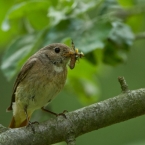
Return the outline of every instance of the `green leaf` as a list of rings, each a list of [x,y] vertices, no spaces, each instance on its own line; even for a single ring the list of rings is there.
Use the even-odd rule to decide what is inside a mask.
[[[106,64],[112,65],[114,66],[118,64],[126,61],[127,59],[127,53],[129,49],[129,45],[130,46],[133,44],[134,36],[133,32],[131,31],[130,27],[120,22],[114,22],[113,25],[113,27],[108,37],[108,41],[106,41],[104,49],[104,54],[103,59],[104,63],[108,63]]]
[[[50,4],[50,2],[48,1],[43,0],[41,1],[34,0],[30,1],[27,1],[19,3],[11,7],[11,10],[10,8],[2,24],[2,28],[5,32],[6,31],[10,29],[10,20],[15,19],[17,19],[25,16],[29,14],[31,14],[31,12],[36,11],[47,10],[49,8]]]
[[[133,44],[133,41],[135,37],[134,36],[133,32],[132,32],[130,27],[120,22],[113,22],[112,25],[113,25],[113,29],[111,31],[109,35],[109,39],[118,45],[124,45],[124,44],[129,46]]]
[[[41,30],[45,28],[45,27],[49,27],[50,26],[50,22],[46,15],[47,14],[47,10],[42,10],[44,11],[39,12],[41,11],[34,11],[30,13],[27,17],[26,19],[25,17],[25,27],[28,22],[28,25],[33,28],[33,32],[34,30],[38,31],[36,30]],[[36,22],[36,21],[39,17],[39,21]]]
[[[48,17],[52,18],[51,19],[51,25],[56,25],[62,21],[67,19],[78,18],[76,17],[81,17],[80,15],[84,16],[84,13],[88,13],[91,9],[96,8],[101,2],[102,1],[95,2],[97,1],[90,1],[92,2],[84,1],[86,2],[82,1],[76,1],[71,0],[67,1],[60,1],[57,5],[56,7],[56,5],[52,7],[51,6],[48,12]]]
[[[111,27],[110,23],[107,22],[105,23],[98,22],[94,23],[90,21],[90,22],[83,23],[85,22],[83,21],[81,21],[77,19],[77,20],[73,21],[75,20],[68,21],[68,20],[63,21],[64,23],[60,29],[59,24],[52,29],[50,29],[44,43],[45,43],[45,45],[51,42],[56,42],[60,40],[63,40],[64,42],[64,38],[69,38],[65,36],[68,36],[73,40],[75,44],[76,48],[77,48],[85,54],[93,51],[97,49],[104,48],[105,43],[104,42],[105,38],[106,40],[108,36],[112,27]],[[75,34],[74,32],[75,30]]]
[[[118,0],[118,1],[120,4],[121,5],[126,7],[129,6],[133,6],[133,5],[135,2],[131,0]]]
[[[105,45],[104,41],[108,36],[110,32],[111,28],[111,27],[110,23],[106,22],[107,23],[97,22],[98,23],[94,23],[87,25],[89,24],[84,24],[83,28],[81,28],[85,30],[77,36],[76,35],[77,39],[73,41],[75,42],[75,44],[82,52],[86,54],[87,53],[93,52],[94,50],[99,49],[103,49]],[[92,26],[89,26],[90,25]]]
[[[88,13],[93,10],[97,10],[98,6],[101,6],[99,5],[103,2],[101,1],[91,1],[85,0],[87,1],[76,1],[73,6],[76,8],[73,8],[72,12],[73,11],[73,13],[71,15],[71,17],[81,16],[84,17],[84,13]]]
[[[67,37],[63,39],[62,42],[63,43],[67,45],[67,46],[71,46],[72,40],[70,37]]]
[[[1,68],[4,74],[8,80],[12,79],[17,72],[24,63],[28,58],[31,55],[38,49],[41,43],[42,37],[45,33],[45,31],[41,31],[38,33],[28,34],[24,36],[18,38],[13,42],[12,43],[7,50],[3,56],[2,61]]]

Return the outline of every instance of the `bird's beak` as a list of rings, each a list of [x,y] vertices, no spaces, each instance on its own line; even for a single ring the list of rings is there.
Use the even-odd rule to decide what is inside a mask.
[[[65,57],[71,58],[72,55],[75,55],[75,53],[70,47],[69,51],[64,54]]]
[[[66,57],[70,58],[70,62],[69,65],[70,69],[73,69],[75,66],[76,60],[78,60],[78,59],[83,57],[85,55],[83,53],[78,51],[78,49],[72,49],[74,50],[70,49],[68,53],[65,54]]]

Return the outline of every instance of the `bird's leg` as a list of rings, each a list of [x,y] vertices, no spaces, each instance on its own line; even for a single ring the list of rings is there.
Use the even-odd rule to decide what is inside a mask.
[[[66,117],[65,113],[69,111],[65,110],[61,113],[58,114],[49,110],[44,108],[43,106],[41,109],[46,112],[47,112],[56,116],[56,117],[62,115],[65,119]]]
[[[38,123],[39,125],[39,122],[35,121],[36,122],[31,122],[29,119],[27,111],[27,107],[25,107],[24,110],[26,116],[27,122],[27,126],[26,127],[32,126],[31,127],[32,130],[35,134],[35,131],[33,125],[33,124]]]

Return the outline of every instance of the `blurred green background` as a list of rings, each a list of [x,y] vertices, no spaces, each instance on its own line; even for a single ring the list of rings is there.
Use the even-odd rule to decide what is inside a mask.
[[[13,84],[16,76],[22,65],[27,59],[32,54],[42,47],[51,43],[61,42],[71,46],[71,39],[73,39],[76,47],[85,54],[84,58],[78,61],[74,70],[68,69],[68,78],[64,89],[48,107],[55,112],[61,112],[64,110],[72,111],[88,105],[117,95],[121,93],[121,89],[117,80],[118,76],[124,76],[126,79],[130,89],[135,89],[144,88],[145,67],[144,63],[145,45],[145,0],[90,0],[92,1],[86,0],[55,0],[51,1],[43,0],[12,0],[10,1],[0,0],[0,8],[1,12],[0,17],[0,22],[1,26],[0,33],[0,56],[1,60],[0,81],[0,123],[7,127],[12,117],[12,113],[6,113],[5,110],[9,106],[10,102]],[[95,144],[108,145],[145,145],[145,115],[137,118],[133,119],[117,124],[83,135],[77,138],[77,144],[84,145],[91,145]],[[44,121],[52,117],[38,109],[33,115],[32,120]]]

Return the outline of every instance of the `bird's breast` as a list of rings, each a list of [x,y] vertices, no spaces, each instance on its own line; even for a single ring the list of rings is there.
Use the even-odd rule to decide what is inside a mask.
[[[40,67],[42,68],[38,68],[34,71],[29,73],[28,76],[18,85],[15,95],[16,93],[16,101],[23,104],[22,106],[26,105],[27,107],[28,105],[28,109],[34,109],[32,110],[38,109],[42,107],[48,103],[51,100],[60,92],[64,85],[66,80],[67,73],[67,69],[65,68],[64,67],[62,71],[62,68],[52,67],[50,71],[50,68],[44,67]]]

